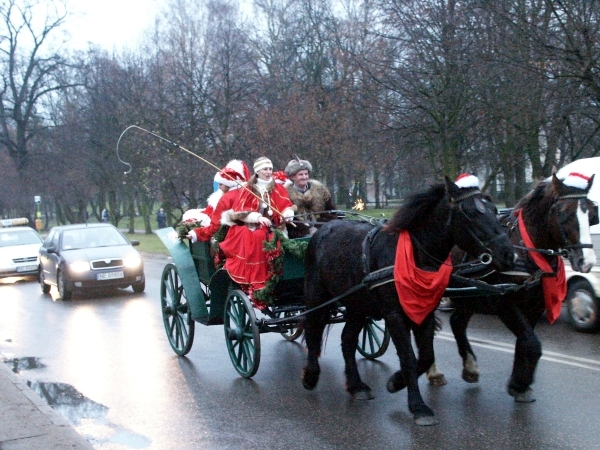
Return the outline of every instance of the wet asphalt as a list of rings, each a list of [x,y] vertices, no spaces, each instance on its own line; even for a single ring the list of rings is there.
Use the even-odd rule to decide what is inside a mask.
[[[165,336],[159,301],[160,275],[167,260],[149,258],[146,263],[147,287],[145,294],[134,294],[130,289],[75,296],[71,302],[61,302],[55,290],[44,296],[36,282],[0,283],[0,357],[97,449],[240,449],[289,448],[350,449],[367,448],[390,449],[583,449],[600,448],[600,382],[600,336],[574,333],[563,318],[553,325],[543,322],[538,329],[544,348],[534,387],[537,402],[517,405],[504,389],[511,370],[514,338],[493,316],[475,316],[469,331],[482,370],[479,384],[466,384],[461,378],[461,362],[449,332],[448,313],[439,313],[446,326],[435,341],[437,360],[448,381],[446,387],[429,386],[423,378],[420,387],[425,400],[435,411],[440,423],[432,427],[416,427],[407,408],[406,392],[388,394],[384,384],[399,365],[392,345],[378,361],[357,360],[364,381],[371,386],[376,399],[356,402],[344,390],[343,363],[339,345],[342,325],[332,326],[321,361],[321,380],[315,391],[306,391],[299,382],[304,359],[302,342],[288,342],[275,333],[261,335],[261,360],[258,372],[252,379],[241,378],[233,368],[225,344],[223,327],[197,325],[194,346],[186,358],[174,355]]]

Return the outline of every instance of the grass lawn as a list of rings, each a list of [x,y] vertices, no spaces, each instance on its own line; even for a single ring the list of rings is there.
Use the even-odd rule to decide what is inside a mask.
[[[165,246],[155,234],[148,235],[142,232],[132,234],[126,233],[129,223],[128,219],[124,219],[119,222],[118,227],[126,236],[129,240],[136,240],[140,242],[140,245],[136,247],[140,251],[148,253],[154,253],[158,254],[169,255],[169,253]],[[396,208],[387,208],[385,209],[369,209],[355,212],[372,217],[389,219],[396,210]],[[144,230],[143,218],[139,217],[135,217],[135,230]],[[151,217],[151,222],[153,231],[157,226],[155,217]],[[50,227],[53,227],[53,223],[49,223]],[[44,237],[47,233],[43,233]]]

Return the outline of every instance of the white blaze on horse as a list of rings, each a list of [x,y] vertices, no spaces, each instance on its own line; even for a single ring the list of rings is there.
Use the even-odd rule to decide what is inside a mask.
[[[513,369],[507,388],[509,394],[518,402],[527,403],[535,400],[531,387],[538,361],[542,354],[541,343],[533,330],[545,311],[551,324],[558,318],[566,292],[566,281],[563,257],[568,258],[574,271],[588,273],[597,261],[592,246],[590,226],[598,224],[598,207],[587,197],[595,179],[575,172],[561,180],[554,174],[550,180],[539,182],[530,193],[518,202],[513,211],[500,218],[508,236],[517,250],[518,259],[514,270],[509,272],[491,271],[487,268],[457,275],[493,285],[514,284],[515,288],[504,293],[487,295],[483,292],[477,296],[452,298],[455,309],[450,318],[451,327],[457,343],[459,353],[463,360],[463,380],[473,383],[479,380],[479,372],[476,357],[467,337],[466,331],[470,319],[474,313],[496,314],[516,337]],[[454,262],[460,262],[461,258],[456,252]],[[438,376],[440,372],[435,365]]]

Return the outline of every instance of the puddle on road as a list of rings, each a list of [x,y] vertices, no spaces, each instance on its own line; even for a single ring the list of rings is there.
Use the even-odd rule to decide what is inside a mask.
[[[107,450],[133,449],[142,449],[150,446],[151,440],[144,436],[128,430],[106,420],[106,414],[110,408],[86,397],[74,387],[68,384],[62,383],[34,381],[26,380],[21,371],[40,369],[47,367],[38,358],[34,357],[22,357],[24,358],[0,359],[0,360],[9,366],[14,373],[19,374],[24,378],[27,385],[56,411],[63,416],[67,418],[76,431],[83,436],[96,448]]]

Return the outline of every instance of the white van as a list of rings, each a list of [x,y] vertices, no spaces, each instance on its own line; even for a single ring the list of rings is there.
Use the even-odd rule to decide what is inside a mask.
[[[592,241],[597,261],[591,272],[586,274],[573,271],[570,264],[566,264],[566,271],[568,291],[565,303],[567,307],[569,319],[576,330],[584,332],[592,332],[600,330],[600,224],[591,227]],[[577,172],[587,176],[595,175],[594,182],[587,198],[600,205],[600,157],[595,157],[577,160],[561,168],[557,173],[558,178],[565,178],[570,172]]]

